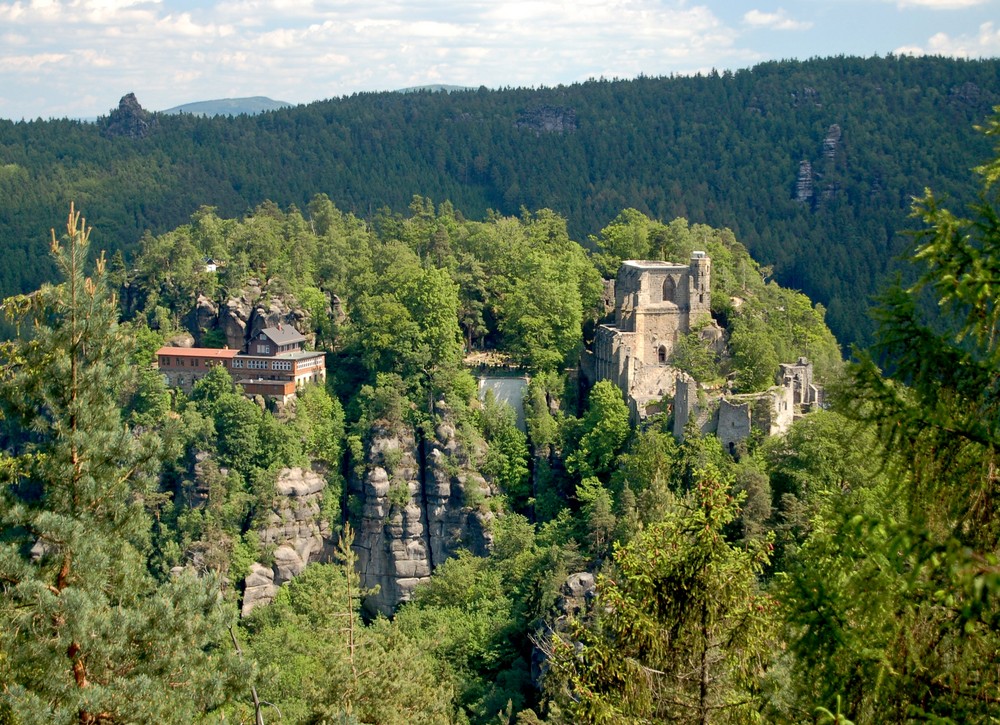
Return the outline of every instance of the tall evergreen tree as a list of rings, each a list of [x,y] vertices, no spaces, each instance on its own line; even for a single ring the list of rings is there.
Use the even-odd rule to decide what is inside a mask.
[[[996,183],[1000,161],[980,168],[986,180],[972,219],[959,218],[943,207],[929,191],[914,206],[915,215],[925,223],[914,256],[923,265],[921,278],[910,288],[894,288],[885,295],[880,312],[880,349],[893,368],[884,376],[869,356],[853,366],[850,395],[845,397],[848,413],[875,428],[888,455],[889,483],[857,495],[852,506],[824,513],[837,524],[822,527],[804,546],[800,564],[791,571],[783,585],[801,698],[831,708],[842,695],[851,717],[865,721],[995,722],[1000,716],[1000,521],[996,503],[1000,494],[1000,307],[996,290],[1000,275],[1000,216]],[[922,294],[935,297],[943,314],[938,321],[927,320],[919,303]],[[987,129],[1000,136],[1000,116]]]
[[[5,311],[26,327],[26,336],[4,344],[0,354],[0,409],[3,415],[3,452],[0,456],[0,578],[4,604],[0,609],[0,699],[21,723],[188,722],[225,701],[233,673],[228,649],[222,647],[225,615],[216,583],[184,574],[160,584],[146,566],[151,520],[146,508],[152,495],[157,465],[157,440],[123,425],[119,397],[130,387],[129,338],[117,323],[115,301],[107,289],[103,256],[96,263],[92,277],[85,276],[90,232],[72,207],[62,243],[52,234],[52,256],[65,282],[4,302]]]

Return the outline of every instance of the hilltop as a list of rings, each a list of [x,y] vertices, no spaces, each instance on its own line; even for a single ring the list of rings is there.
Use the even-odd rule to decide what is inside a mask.
[[[252,115],[289,107],[294,104],[283,101],[278,101],[262,96],[255,96],[251,97],[218,99],[186,103],[163,110],[161,113],[171,115],[185,113],[200,116],[237,116],[243,114]]]

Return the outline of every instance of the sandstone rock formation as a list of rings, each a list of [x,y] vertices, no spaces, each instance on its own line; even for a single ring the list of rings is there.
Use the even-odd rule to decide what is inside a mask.
[[[577,121],[575,109],[567,107],[561,107],[544,105],[539,107],[521,111],[515,125],[519,128],[532,130],[539,134],[543,132],[548,133],[560,133],[576,131]]]
[[[185,318],[185,325],[199,341],[206,332],[218,330],[224,335],[227,347],[234,349],[243,349],[248,341],[262,329],[282,325],[293,327],[307,336],[307,345],[312,346],[315,342],[310,332],[311,326],[307,312],[299,306],[296,300],[289,295],[268,294],[267,285],[262,285],[257,279],[250,279],[239,295],[230,297],[217,306],[213,301],[200,295],[195,306]]]
[[[472,458],[457,438],[454,427],[446,412],[432,439],[420,442],[409,425],[381,423],[374,426],[367,447],[364,474],[351,480],[351,491],[361,502],[361,522],[354,542],[362,587],[379,589],[364,602],[369,611],[390,614],[400,602],[408,600],[418,584],[430,577],[432,570],[463,547],[484,556],[493,542],[488,528],[491,514],[481,511],[481,503],[492,494],[491,488],[473,466]]]
[[[120,99],[119,107],[111,112],[105,122],[101,132],[103,136],[111,138],[115,137],[142,138],[150,134],[156,123],[155,117],[141,107],[134,93],[128,93]]]
[[[279,586],[301,573],[308,563],[331,560],[333,553],[332,531],[321,510],[323,494],[327,484],[323,476],[314,471],[300,468],[285,468],[278,473],[275,502],[264,527],[258,530],[259,539],[266,550],[273,550],[273,562],[270,567],[255,561],[244,583],[243,616],[255,607],[273,600]]]
[[[799,166],[799,170],[795,188],[796,190],[795,197],[798,202],[806,202],[811,200],[813,196],[813,174],[811,161],[806,160],[802,160]]]

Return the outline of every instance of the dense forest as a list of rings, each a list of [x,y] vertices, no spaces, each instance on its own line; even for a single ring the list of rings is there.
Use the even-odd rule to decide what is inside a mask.
[[[999,144],[993,160],[978,168],[980,201],[964,215],[929,192],[914,203],[913,284],[887,288],[879,301],[877,347],[844,364],[820,306],[775,282],[732,231],[677,218],[667,223],[628,207],[592,236],[590,252],[571,240],[567,220],[552,210],[474,216],[417,195],[401,213],[386,209],[364,219],[320,194],[301,208],[266,202],[237,218],[203,205],[184,224],[143,238],[131,257],[98,255],[88,227],[75,209],[49,247],[55,283],[2,302],[19,335],[0,349],[0,723],[248,722],[355,723],[800,722],[993,722],[1000,716],[1000,579],[997,454],[1000,437],[996,282],[1000,269]],[[680,340],[669,361],[710,390],[756,391],[771,385],[776,363],[807,354],[829,392],[830,406],[801,417],[783,436],[752,436],[732,452],[693,425],[673,436],[669,408],[635,425],[618,389],[605,380],[583,389],[572,368],[607,309],[603,279],[626,257],[688,258],[695,249],[712,255],[711,317],[725,332],[722,349],[693,334]],[[210,367],[188,393],[170,389],[152,362],[161,344],[222,346],[227,338],[218,321],[241,303],[294,322],[327,357],[330,377],[284,404],[243,396],[224,367]],[[476,389],[484,365],[528,375],[522,427],[509,407]],[[314,562],[291,568],[303,536],[323,540]],[[379,553],[393,555],[396,568],[373,579]],[[1000,118],[992,119],[986,137],[1000,138]],[[937,302],[937,316],[926,318],[926,297]],[[890,378],[874,362],[892,360]]]
[[[801,290],[828,309],[828,322],[842,343],[869,342],[874,328],[867,314],[873,294],[891,277],[909,243],[899,232],[909,227],[910,202],[931,185],[960,209],[976,197],[967,172],[989,149],[975,129],[1000,100],[1000,62],[890,56],[771,62],[747,70],[686,77],[599,80],[558,88],[361,94],[253,116],[218,118],[148,114],[126,103],[95,124],[61,120],[0,123],[0,244],[7,262],[0,271],[0,294],[25,293],[56,274],[42,243],[49,224],[74,199],[97,221],[95,244],[134,260],[143,233],[161,234],[186,222],[200,206],[214,207],[223,218],[241,215],[266,201],[305,208],[316,194],[323,193],[339,208],[369,222],[384,207],[402,214],[415,194],[452,204],[470,218],[547,208],[566,219],[571,237],[592,248],[591,238],[626,207],[657,219],[687,218],[691,223],[731,229],[783,286]]]

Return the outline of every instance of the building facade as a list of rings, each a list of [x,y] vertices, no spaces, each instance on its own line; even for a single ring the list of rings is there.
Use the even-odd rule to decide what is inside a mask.
[[[324,352],[302,350],[304,336],[293,328],[280,326],[262,329],[247,343],[245,351],[226,349],[163,347],[157,351],[158,370],[166,377],[168,384],[190,393],[195,383],[215,365],[222,365],[227,368],[236,383],[249,395],[261,395],[285,402],[296,393],[297,389],[309,382],[324,381],[326,376]]]
[[[644,417],[648,406],[674,394],[677,370],[667,364],[680,336],[688,334],[697,323],[704,322],[710,329],[716,329],[711,320],[711,261],[704,252],[694,251],[688,265],[646,260],[629,260],[622,263],[615,281],[615,322],[599,325],[595,335],[593,355],[589,363],[594,381],[611,380],[619,387],[628,402],[634,419]]]

